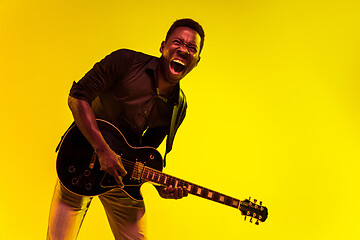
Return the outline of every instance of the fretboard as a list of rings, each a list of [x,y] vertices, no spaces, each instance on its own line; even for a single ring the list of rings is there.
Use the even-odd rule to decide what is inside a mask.
[[[210,200],[232,207],[239,209],[241,202],[240,200],[220,193],[198,185],[192,183],[172,176],[153,169],[152,168],[144,167],[141,179],[150,182],[166,186],[179,187],[185,186],[190,194],[204,198]]]

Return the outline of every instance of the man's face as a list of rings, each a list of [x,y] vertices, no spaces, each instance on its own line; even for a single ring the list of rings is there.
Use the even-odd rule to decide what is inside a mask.
[[[166,42],[162,42],[160,50],[162,54],[161,71],[167,81],[171,83],[177,83],[191,71],[197,64],[200,59],[199,55],[201,38],[199,34],[194,30],[190,28],[186,27],[179,27],[175,29]]]

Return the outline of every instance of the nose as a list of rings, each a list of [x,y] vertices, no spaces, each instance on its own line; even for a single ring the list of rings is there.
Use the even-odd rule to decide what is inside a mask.
[[[179,46],[177,50],[177,53],[181,56],[185,58],[187,58],[189,54],[189,50],[188,50],[187,46],[186,46],[182,44],[182,45]]]

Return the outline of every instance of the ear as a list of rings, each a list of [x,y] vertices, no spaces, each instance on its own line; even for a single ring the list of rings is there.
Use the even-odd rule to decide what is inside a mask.
[[[199,55],[197,62],[196,63],[196,67],[197,65],[200,61],[201,57]]]
[[[160,48],[160,53],[163,53],[163,50],[165,46],[165,41],[162,41]]]

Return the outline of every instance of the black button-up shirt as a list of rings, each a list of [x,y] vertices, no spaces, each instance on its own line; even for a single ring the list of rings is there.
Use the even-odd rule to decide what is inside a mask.
[[[156,70],[159,62],[158,58],[130,50],[122,49],[112,53],[96,64],[78,83],[74,83],[70,91],[70,96],[87,101],[90,103],[96,117],[102,119],[109,121],[120,129],[130,144],[134,146],[138,146],[143,145],[157,147],[168,133],[172,116],[173,107],[178,104],[180,88],[172,98],[166,99],[158,94]]]

